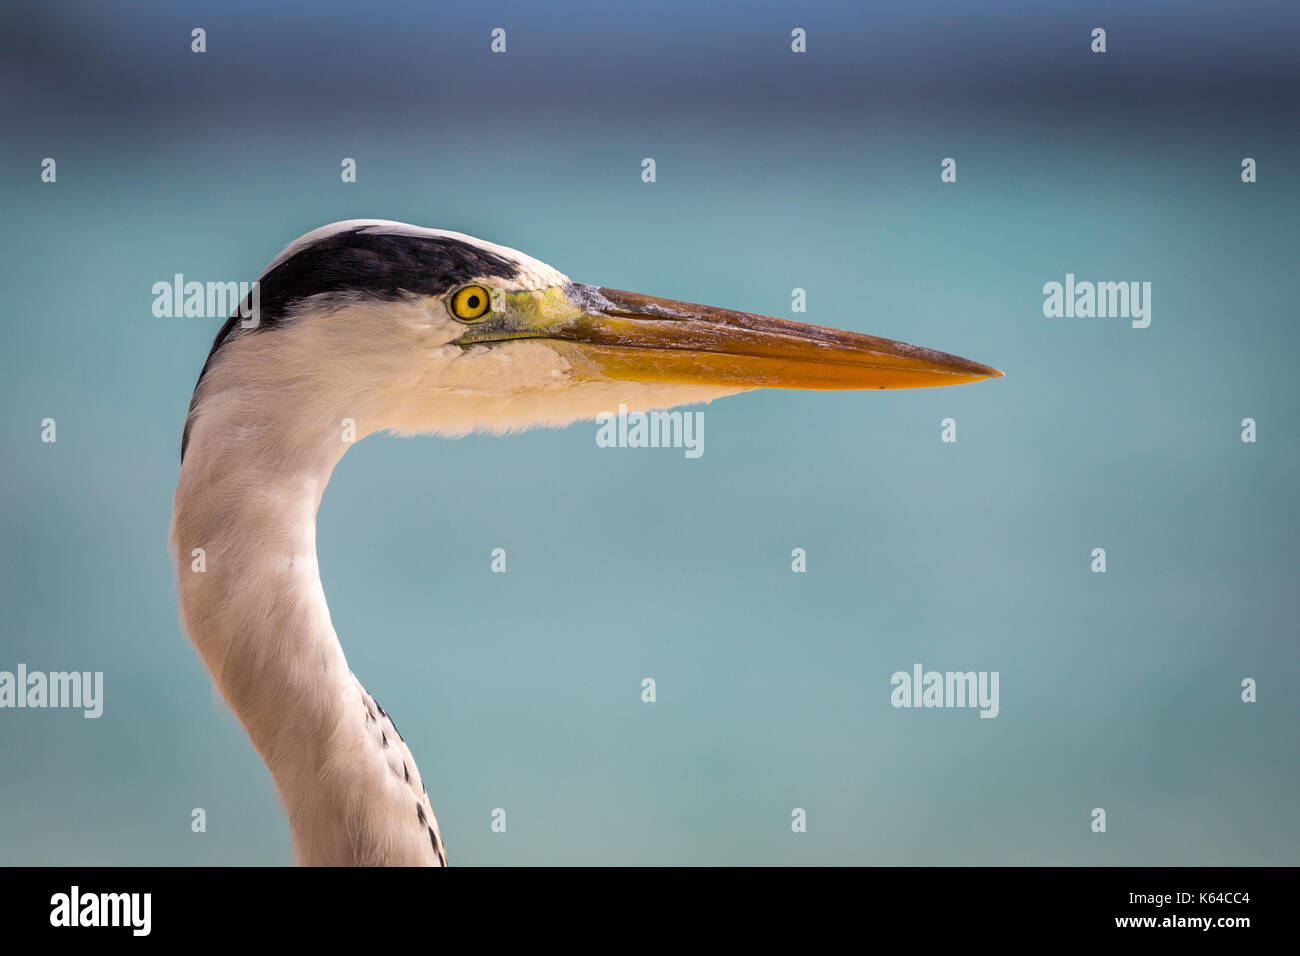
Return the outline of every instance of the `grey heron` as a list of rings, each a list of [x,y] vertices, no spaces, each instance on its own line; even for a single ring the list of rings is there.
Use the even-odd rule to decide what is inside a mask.
[[[703,402],[755,388],[854,389],[918,387],[969,383],[1003,373],[960,357],[873,336],[581,284],[527,254],[457,233],[377,220],[354,220],[321,227],[288,245],[261,274],[254,322],[233,314],[217,336],[193,393],[186,422],[169,540],[178,576],[179,618],[217,687],[271,772],[289,819],[296,864],[445,865],[447,854],[415,759],[389,716],[352,674],[330,618],[316,560],[316,513],[331,472],[353,440],[381,431],[459,436],[477,430],[497,433],[536,426],[565,426],[623,405],[634,411]]]

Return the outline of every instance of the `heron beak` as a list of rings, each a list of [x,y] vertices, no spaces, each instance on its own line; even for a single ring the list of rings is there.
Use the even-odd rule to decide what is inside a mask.
[[[564,289],[567,299],[579,309],[536,330],[572,362],[576,369],[612,379],[757,388],[840,389],[883,389],[955,385],[1003,376],[1002,371],[967,359],[888,339],[781,319],[574,283]]]

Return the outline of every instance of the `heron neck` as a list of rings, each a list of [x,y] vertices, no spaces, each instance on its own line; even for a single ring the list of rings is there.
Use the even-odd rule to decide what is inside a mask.
[[[317,431],[300,415],[278,426],[264,422],[253,428],[235,410],[224,416],[217,405],[215,415],[201,413],[191,436],[174,501],[171,546],[177,564],[181,619],[214,682],[271,771],[290,817],[296,862],[307,864],[427,864],[440,862],[440,839],[413,759],[389,718],[352,674],[332,624],[320,578],[316,550],[316,512],[333,469],[347,447],[333,426]]]

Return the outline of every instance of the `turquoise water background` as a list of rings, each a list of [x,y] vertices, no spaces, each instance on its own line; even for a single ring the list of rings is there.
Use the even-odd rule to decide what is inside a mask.
[[[335,5],[270,15],[242,2],[226,7],[68,8],[59,24],[9,10],[0,233],[7,310],[0,326],[0,669],[104,671],[104,716],[65,710],[0,710],[0,864],[287,864],[290,835],[268,774],[180,632],[166,539],[186,404],[219,320],[153,317],[151,285],[173,277],[249,281],[296,235],[338,218],[390,218],[467,232],[523,250],[583,281],[859,330],[954,352],[1004,369],[1007,378],[953,389],[867,393],[754,392],[705,407],[705,451],[598,448],[594,423],[500,438],[364,440],[342,460],[320,509],[319,554],[332,616],[354,671],[393,716],[420,764],[453,864],[1293,864],[1300,862],[1297,438],[1297,130],[1294,10],[1257,3],[1245,14],[1063,7],[1054,18],[1014,3],[979,18],[944,3],[874,14],[842,8],[659,7],[646,10],[386,7],[368,20]],[[925,668],[1000,672],[1000,715],[890,707],[891,674]],[[1152,282],[1152,322],[1044,318],[1042,285],[1065,277]],[[1087,50],[1088,27],[1098,15],[1113,26],[1105,68]],[[807,61],[788,52],[789,26],[809,27]],[[508,25],[510,53],[487,55],[488,29]],[[189,52],[189,26],[207,21],[209,53]],[[1240,182],[1241,157],[1258,159],[1259,182]],[[494,547],[508,549],[509,573],[489,572]],[[793,288],[807,289],[807,315],[790,315]],[[940,183],[941,158],[957,159],[958,182]],[[342,157],[357,158],[358,182],[340,182]],[[58,183],[39,181],[44,156],[57,158]],[[791,573],[792,548],[807,549],[808,573]],[[657,159],[657,183],[640,182],[644,156]],[[1107,809],[1107,833],[1090,831],[1092,808]],[[1107,549],[1107,573],[1089,571],[1094,547]],[[641,702],[642,678],[656,679],[657,703]],[[1246,677],[1258,680],[1258,703],[1240,701]],[[1240,441],[1244,417],[1257,420],[1258,442]],[[790,831],[794,807],[807,810],[807,833]],[[207,832],[190,832],[193,807],[205,808]],[[57,419],[57,443],[40,441],[45,417]],[[496,807],[508,811],[507,833],[489,828]],[[959,441],[939,441],[950,416]]]

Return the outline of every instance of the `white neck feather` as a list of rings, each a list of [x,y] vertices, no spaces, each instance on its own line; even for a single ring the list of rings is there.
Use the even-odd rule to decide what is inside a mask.
[[[171,547],[177,563],[181,620],[220,691],[270,769],[287,810],[293,837],[295,862],[306,865],[437,865],[442,862],[441,838],[415,762],[392,722],[352,675],[331,622],[319,575],[315,541],[317,507],[333,469],[346,448],[334,408],[320,409],[299,401],[280,384],[222,389],[218,367],[200,418],[194,423],[174,502]],[[194,571],[194,550],[202,548],[204,571]]]

